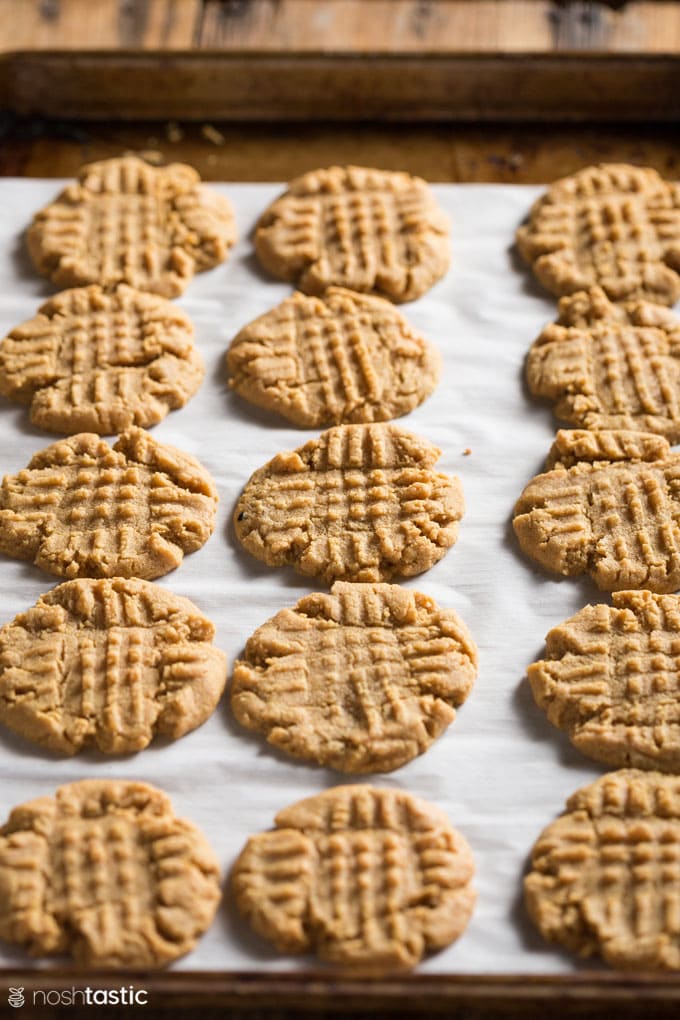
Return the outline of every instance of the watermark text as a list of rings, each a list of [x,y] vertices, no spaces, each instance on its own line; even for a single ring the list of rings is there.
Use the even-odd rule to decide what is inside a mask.
[[[34,989],[30,994],[29,998],[34,1006],[82,1005],[87,1006],[118,1005],[148,1005],[148,990],[130,985],[111,988],[93,988],[89,986],[83,988],[43,989]],[[15,1008],[20,1008],[26,1003],[25,987],[10,987],[8,991],[8,1004]]]

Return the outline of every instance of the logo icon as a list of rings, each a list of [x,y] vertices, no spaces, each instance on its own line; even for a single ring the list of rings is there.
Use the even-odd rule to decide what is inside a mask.
[[[23,1006],[25,1001],[24,993],[24,987],[15,988],[11,986],[9,989],[8,1002],[10,1006],[17,1008]]]

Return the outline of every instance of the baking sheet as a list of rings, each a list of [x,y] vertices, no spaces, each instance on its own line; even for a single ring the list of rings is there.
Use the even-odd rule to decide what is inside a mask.
[[[404,582],[461,613],[479,645],[479,678],[453,725],[424,755],[394,773],[358,780],[407,790],[442,807],[471,844],[476,858],[478,901],[471,924],[456,944],[425,960],[422,973],[562,973],[588,965],[544,944],[525,917],[521,899],[521,878],[531,846],[544,826],[560,812],[568,794],[603,771],[576,752],[535,706],[524,675],[525,666],[541,653],[545,632],[588,602],[603,598],[589,581],[556,579],[533,568],[520,554],[509,523],[514,501],[527,481],[541,468],[556,426],[550,411],[529,399],[522,382],[523,359],[530,343],[555,312],[555,301],[541,292],[511,252],[514,230],[541,189],[515,186],[440,185],[433,188],[452,221],[453,264],[448,276],[418,301],[402,307],[405,314],[442,352],[444,367],[441,384],[427,402],[399,423],[435,442],[443,452],[439,467],[462,478],[467,506],[457,545],[429,572]],[[283,607],[321,586],[288,570],[274,570],[254,560],[237,545],[229,522],[234,503],[250,473],[280,450],[298,446],[316,433],[289,428],[284,420],[252,407],[227,390],[223,355],[236,330],[290,294],[290,286],[267,279],[254,261],[249,234],[259,214],[281,189],[277,185],[216,185],[234,204],[241,238],[227,263],[197,277],[179,303],[192,318],[207,374],[198,396],[155,428],[153,434],[198,456],[214,476],[221,496],[217,527],[208,544],[158,583],[193,600],[217,625],[216,642],[233,662],[253,630]],[[206,832],[226,874],[249,834],[271,827],[275,813],[285,805],[352,778],[290,760],[232,721],[226,698],[207,724],[173,744],[156,744],[136,755],[112,759],[93,752],[66,760],[38,750],[0,728],[0,820],[19,802],[52,792],[57,785],[87,777],[118,777],[149,781],[168,792],[179,815],[189,817]],[[54,288],[32,271],[20,237],[32,214],[56,194],[62,182],[4,178],[0,192],[0,335],[31,315]],[[281,957],[239,920],[227,896],[213,925],[194,952],[174,965],[176,969],[286,970],[314,965],[314,959]],[[0,406],[0,473],[16,472],[39,449],[58,438],[31,427],[25,407],[1,401]],[[36,568],[0,556],[0,624],[10,620],[56,582]],[[23,953],[1,946],[0,965],[25,966]]]

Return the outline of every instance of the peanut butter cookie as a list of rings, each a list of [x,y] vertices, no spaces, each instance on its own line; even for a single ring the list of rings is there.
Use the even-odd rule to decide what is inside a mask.
[[[613,301],[642,299],[670,306],[680,297],[680,186],[663,180],[655,170],[623,164],[601,164],[583,169],[554,183],[533,206],[527,223],[517,230],[517,244],[522,257],[529,263],[540,282],[555,295],[566,295],[598,284]]]
[[[245,326],[233,340],[227,356],[231,387],[254,404],[278,413],[304,429],[335,424],[380,421],[404,415],[420,404],[434,389],[440,374],[440,355],[388,301],[331,286],[321,298],[295,293],[276,308]]]
[[[204,376],[202,360],[193,343],[193,326],[186,315],[165,299],[121,285],[109,294],[96,285],[61,292],[42,305],[36,317],[14,328],[0,344],[0,394],[31,404],[31,421],[43,429],[70,434],[87,431],[110,435],[134,425],[147,428],[160,422],[170,410],[182,407],[198,389]]]
[[[625,969],[680,969],[680,927],[678,923],[680,868],[680,777],[630,769],[609,773],[573,794],[567,801],[567,811],[545,829],[533,848],[530,871],[524,882],[528,912],[544,938],[584,957],[598,954],[612,966]]]
[[[293,609],[284,609],[255,632],[247,642],[244,659],[235,663],[230,693],[233,713],[244,726],[265,734],[270,743],[292,755],[350,773],[386,772],[399,767],[427,749],[455,718],[455,709],[467,699],[476,675],[477,649],[466,627],[454,611],[441,609],[427,596],[396,585],[335,582],[329,594],[316,593],[302,598]]]
[[[215,626],[188,600],[143,580],[117,578],[110,580],[79,579],[63,583],[38,599],[37,604],[0,629],[0,722],[30,741],[60,753],[71,754],[93,744],[106,753],[129,753],[146,747],[157,733],[176,739],[203,723],[212,714],[226,683],[226,658],[211,643]]]
[[[59,288],[94,283],[107,288],[122,282],[139,289],[174,298],[183,292],[196,272],[206,270],[225,260],[237,237],[231,204],[215,190],[202,185],[194,168],[180,163],[156,168],[132,155],[88,164],[81,168],[76,183],[69,185],[56,200],[37,213],[27,233],[28,249],[38,272],[49,277]]]
[[[530,349],[526,365],[526,377],[531,393],[555,401],[555,414],[565,421],[591,430],[606,429],[640,430],[665,435],[671,443],[680,441],[680,320],[664,307],[647,302],[611,303],[599,287],[560,300],[560,313],[557,322],[546,327]]]
[[[30,560],[49,573],[64,577],[137,577],[151,579],[165,574],[179,565],[185,553],[195,551],[205,543],[214,529],[217,499],[214,483],[205,469],[194,457],[156,441],[143,429],[131,428],[121,435],[112,448],[96,434],[84,433],[59,441],[34,455],[27,467],[14,476],[4,476],[0,490],[0,551],[12,557]]]
[[[545,658],[530,665],[527,672],[536,701],[554,725],[566,731],[575,746],[591,757],[614,766],[632,766],[680,772],[680,596],[660,595],[645,590],[614,593],[612,605],[589,605],[547,634]]]
[[[391,424],[335,426],[296,450],[279,454],[250,477],[233,512],[236,536],[250,553],[271,566],[290,564],[301,573],[327,580],[378,581],[421,573],[436,563],[457,540],[458,524],[465,510],[460,480],[432,470],[441,452],[427,441]]]
[[[585,432],[560,432],[547,463],[554,468],[536,477],[526,486],[515,507],[513,526],[522,549],[542,566],[563,575],[590,574],[601,589],[610,591],[643,587],[659,593],[675,592],[680,585],[680,454],[671,452],[667,441],[658,436],[632,432]]]
[[[425,181],[407,174],[353,166],[335,166],[310,172],[292,181],[285,192],[262,214],[255,236],[255,248],[262,265],[275,276],[294,282],[299,289],[311,294],[321,294],[332,284],[356,291],[377,294],[398,302],[412,300],[424,294],[448,269],[450,259],[447,217],[438,207]]]
[[[469,846],[440,810],[399,790],[377,789],[366,786],[339,786],[295,804],[278,813],[275,830],[252,836],[237,861],[232,874],[232,886],[238,907],[256,931],[285,953],[316,952],[321,959],[346,965],[368,974],[414,967],[425,953],[444,947],[460,936],[469,922],[476,896],[471,884],[475,866]]]
[[[160,967],[189,952],[211,924],[220,898],[219,871],[216,859],[201,832],[191,822],[176,818],[167,795],[151,786],[123,780],[84,780],[59,787],[53,797],[42,797],[16,807],[0,831],[0,938],[26,949],[33,957],[69,953],[80,966],[107,968]]]

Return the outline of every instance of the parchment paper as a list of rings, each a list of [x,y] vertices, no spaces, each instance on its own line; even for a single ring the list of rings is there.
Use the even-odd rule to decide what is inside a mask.
[[[406,789],[441,806],[471,844],[476,858],[478,899],[472,923],[456,944],[424,962],[422,972],[567,972],[583,964],[545,945],[527,921],[521,899],[521,878],[531,846],[541,831],[562,809],[567,795],[603,771],[576,752],[536,707],[523,674],[528,663],[541,654],[545,632],[590,601],[605,600],[588,581],[560,580],[536,570],[519,552],[509,523],[514,502],[527,481],[541,468],[557,425],[548,409],[529,399],[522,380],[523,359],[530,343],[555,312],[556,302],[541,291],[511,252],[514,231],[541,188],[439,184],[434,191],[451,218],[453,261],[449,275],[420,300],[402,307],[406,316],[443,352],[442,382],[428,401],[399,423],[435,442],[443,452],[439,467],[462,478],[467,508],[457,545],[429,572],[404,582],[458,611],[472,630],[480,652],[479,679],[453,725],[423,756],[392,774],[361,780]],[[192,318],[207,370],[200,394],[154,429],[155,436],[199,456],[217,482],[221,502],[216,530],[207,545],[159,583],[194,600],[217,624],[217,642],[233,662],[253,629],[318,585],[287,570],[271,570],[238,548],[229,522],[236,497],[252,471],[280,450],[299,446],[315,433],[289,428],[284,420],[252,407],[227,391],[223,356],[233,335],[252,318],[270,309],[290,292],[290,286],[266,278],[254,261],[249,234],[258,216],[281,189],[274,185],[216,185],[235,205],[241,239],[226,264],[197,277],[179,302]],[[175,743],[153,745],[137,755],[113,759],[92,752],[67,760],[40,751],[0,728],[0,820],[15,804],[53,791],[58,784],[89,777],[127,777],[155,783],[171,795],[177,814],[190,818],[206,832],[226,874],[249,834],[269,828],[281,807],[351,778],[289,760],[232,721],[226,699],[206,725]],[[0,186],[0,336],[31,315],[54,288],[32,270],[20,236],[34,213],[57,193],[63,182],[4,178]],[[283,970],[314,965],[314,960],[281,957],[239,920],[227,897],[213,925],[193,953],[174,965],[181,969]],[[38,450],[58,438],[31,427],[24,407],[0,400],[0,474],[16,472]],[[0,623],[7,622],[57,582],[37,568],[0,556]],[[28,958],[21,952],[1,946],[0,965],[26,966]]]

